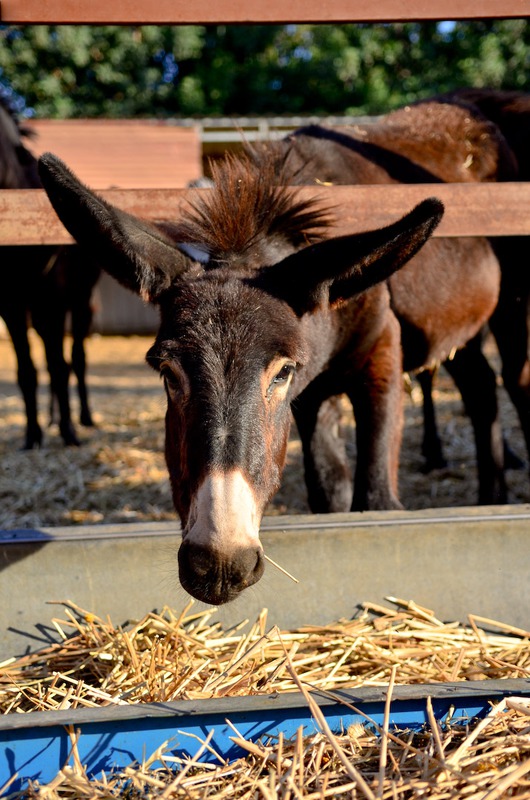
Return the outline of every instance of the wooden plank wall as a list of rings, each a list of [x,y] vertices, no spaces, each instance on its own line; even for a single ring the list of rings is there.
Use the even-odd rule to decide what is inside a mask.
[[[385,22],[409,20],[515,18],[530,16],[530,0],[413,0],[380,0],[376,3],[368,3],[364,0],[293,0],[288,5],[282,0],[219,0],[215,4],[208,0],[157,0],[156,4],[148,0],[95,0],[84,4],[76,0],[0,0],[0,23],[140,24],[318,22]],[[465,184],[405,186],[306,188],[306,192],[315,192],[346,200],[351,211],[340,219],[340,232],[344,233],[388,223],[410,208],[421,198],[438,195],[445,203],[447,212],[437,235],[530,235],[530,215],[523,212],[530,207],[530,184]],[[56,219],[43,192],[0,191],[0,244],[21,244],[62,243],[70,240]],[[166,207],[176,208],[186,196],[181,190],[132,190],[128,192],[107,192],[102,195],[134,213],[154,219],[164,218]]]

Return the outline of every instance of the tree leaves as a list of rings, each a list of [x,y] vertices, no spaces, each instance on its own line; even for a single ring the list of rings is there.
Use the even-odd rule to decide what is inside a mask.
[[[40,117],[97,117],[219,115],[242,115],[380,113],[424,97],[465,85],[525,90],[530,67],[530,30],[526,19],[445,23],[350,24],[346,25],[142,26],[0,26],[0,83],[24,98],[27,107]]]

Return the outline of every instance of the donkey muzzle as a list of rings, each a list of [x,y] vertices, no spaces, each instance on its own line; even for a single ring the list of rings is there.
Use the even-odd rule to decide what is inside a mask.
[[[184,589],[197,600],[214,605],[221,605],[234,599],[246,588],[256,583],[262,576],[264,569],[264,560],[262,548],[258,546],[244,548],[240,547],[228,554],[219,552],[209,547],[184,540],[178,552],[179,578]]]

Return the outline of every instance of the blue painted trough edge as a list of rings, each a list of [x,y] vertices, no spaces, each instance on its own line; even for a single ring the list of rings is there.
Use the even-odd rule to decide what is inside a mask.
[[[22,790],[31,779],[47,784],[68,760],[71,746],[68,727],[81,732],[77,750],[90,776],[124,767],[151,755],[167,740],[169,752],[176,755],[193,757],[210,731],[214,730],[211,745],[222,758],[231,760],[244,754],[231,739],[235,733],[226,720],[230,721],[244,738],[255,741],[261,738],[277,737],[281,730],[288,740],[302,724],[308,736],[318,729],[301,693],[293,693],[160,703],[126,705],[24,714],[13,714],[0,717],[0,788],[17,773],[17,778],[7,791]],[[493,704],[508,696],[530,696],[530,679],[507,679],[501,680],[396,686],[393,693],[390,718],[391,725],[402,728],[419,729],[427,722],[426,703],[430,696],[436,720],[443,721],[449,713],[453,722],[464,722],[484,715]],[[379,726],[383,722],[386,687],[364,687],[357,689],[338,689],[333,692],[312,692],[334,733],[339,733],[355,722],[366,723],[368,718]],[[207,752],[203,760],[215,761],[214,755]]]

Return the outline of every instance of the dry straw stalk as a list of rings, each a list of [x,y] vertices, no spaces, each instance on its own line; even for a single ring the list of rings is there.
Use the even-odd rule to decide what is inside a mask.
[[[89,778],[78,757],[76,731],[71,731],[72,751],[67,765],[47,787],[32,786],[23,796],[29,798],[203,798],[310,799],[340,797],[385,800],[431,797],[441,800],[493,800],[504,797],[530,797],[530,714],[528,701],[521,697],[501,702],[476,727],[440,726],[430,709],[428,727],[423,733],[390,730],[389,709],[394,684],[527,676],[530,669],[530,634],[495,621],[472,618],[469,625],[441,622],[432,610],[392,597],[393,606],[367,603],[356,619],[338,621],[326,626],[307,626],[291,631],[267,630],[265,610],[245,633],[240,626],[225,631],[214,620],[212,611],[194,613],[191,604],[179,614],[169,609],[147,615],[141,620],[121,627],[65,602],[63,617],[53,619],[60,641],[43,650],[0,664],[0,703],[3,713],[24,713],[50,709],[301,690],[321,731],[308,739],[300,729],[294,741],[249,742],[234,728],[234,739],[247,755],[233,764],[218,756],[214,765],[175,758],[167,744],[141,764],[134,764],[117,774]],[[387,703],[383,725],[355,726],[339,735],[331,731],[310,690],[361,685],[387,685]],[[209,737],[199,747],[216,753]],[[478,627],[478,622],[486,622],[490,630]]]

